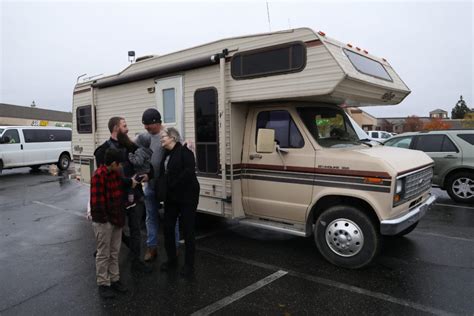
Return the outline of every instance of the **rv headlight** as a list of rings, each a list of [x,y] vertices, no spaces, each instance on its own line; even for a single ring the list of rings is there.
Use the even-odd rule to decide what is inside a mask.
[[[396,194],[400,194],[403,190],[403,181],[402,179],[398,179],[396,182],[396,187],[395,192]]]

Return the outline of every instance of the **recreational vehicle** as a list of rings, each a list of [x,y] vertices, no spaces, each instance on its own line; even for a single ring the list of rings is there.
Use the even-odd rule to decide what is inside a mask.
[[[343,106],[396,105],[411,92],[387,61],[349,44],[345,44],[307,28],[224,39],[162,56],[145,56],[115,75],[76,84],[73,93],[73,156],[83,181],[89,181],[94,167],[93,150],[109,137],[107,122],[111,116],[122,116],[126,118],[131,134],[142,132],[141,115],[146,108],[156,107],[162,115],[164,125],[177,127],[185,139],[195,142],[198,179],[201,187],[198,211],[229,218],[240,219],[240,223],[300,236],[312,236],[322,255],[333,264],[349,268],[360,268],[370,263],[379,252],[382,235],[403,235],[411,232],[436,198],[430,194],[433,161],[423,152],[377,146],[360,142],[349,119],[343,110]]]

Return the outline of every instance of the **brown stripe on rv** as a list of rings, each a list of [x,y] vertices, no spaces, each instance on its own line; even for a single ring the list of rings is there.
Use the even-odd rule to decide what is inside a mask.
[[[283,166],[275,165],[271,165],[249,164],[242,164],[242,168],[247,168],[268,170],[289,171],[308,173],[326,174],[335,175],[355,176],[364,177],[375,177],[385,179],[392,179],[388,173],[384,172],[365,171],[359,170],[348,170],[334,169],[316,168],[293,166],[287,166],[285,170]]]
[[[313,47],[322,45],[322,42],[319,40],[311,40],[313,41],[309,41],[305,42],[307,48],[308,47]]]
[[[73,95],[79,94],[81,93],[88,92],[92,89],[88,88],[86,89],[78,90],[73,92]]]

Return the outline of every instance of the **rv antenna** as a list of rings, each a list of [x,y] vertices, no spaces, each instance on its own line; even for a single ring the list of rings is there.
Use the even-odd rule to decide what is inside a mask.
[[[271,32],[271,26],[270,17],[269,8],[268,1],[266,1],[267,10],[267,14],[269,27],[269,32]]]
[[[135,51],[128,51],[128,60],[131,64],[132,63],[135,61]]]
[[[86,73],[83,74],[77,77],[77,79],[76,83],[78,83],[79,79],[84,76],[88,74]]]

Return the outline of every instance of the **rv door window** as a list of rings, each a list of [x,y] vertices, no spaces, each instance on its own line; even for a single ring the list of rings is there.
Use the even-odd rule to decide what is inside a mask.
[[[175,95],[175,91],[174,87],[169,89],[164,89],[163,92],[163,105],[164,123],[175,123],[176,121],[176,112]]]
[[[305,125],[316,141],[323,147],[346,147],[360,144],[358,136],[344,113],[341,109],[334,107],[304,107],[298,108],[298,112]]]
[[[256,136],[258,135],[258,131],[260,128],[271,129],[275,129],[275,140],[281,148],[302,148],[304,145],[304,140],[302,136],[290,115],[287,111],[281,110],[274,111],[264,111],[259,113],[257,119],[257,125]]]

